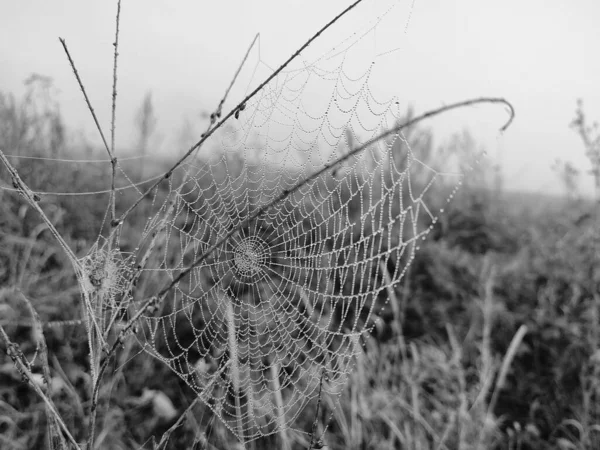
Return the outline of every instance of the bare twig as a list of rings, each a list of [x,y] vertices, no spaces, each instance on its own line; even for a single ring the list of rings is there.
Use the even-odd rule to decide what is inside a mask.
[[[71,56],[66,43],[65,39],[59,37],[59,41],[60,41],[66,54],[77,81],[82,92],[87,105],[90,112],[97,128],[100,134],[102,141],[111,161],[112,161],[113,157],[112,153],[103,132],[96,115],[94,110],[88,97],[82,81],[77,70],[74,62]]]
[[[111,205],[111,225],[116,226],[115,220],[116,216],[115,205],[116,201],[115,194],[115,183],[117,159],[115,156],[115,133],[116,111],[117,85],[117,70],[118,54],[119,32],[121,5],[121,0],[118,0],[117,5],[115,40],[113,44],[114,48],[113,73],[112,101],[111,116],[111,152],[113,156],[111,159],[111,193],[110,197]]]
[[[112,168],[112,181],[109,201],[111,212],[111,224],[114,223],[115,217],[114,219],[115,210],[114,212],[115,192],[114,185],[115,169],[117,161],[107,142],[94,110],[89,99],[86,91],[67,46],[65,39],[58,37],[61,43],[69,61],[71,67],[81,90],[84,96],[85,101],[91,114],[99,133],[105,148],[109,156]]]
[[[115,21],[116,25],[114,46],[113,71],[112,99],[111,112],[111,143],[109,155],[111,156],[111,190],[109,200],[109,205],[111,217],[110,225],[115,228],[118,224],[116,221],[116,205],[115,184],[117,160],[115,153],[115,133],[116,111],[117,85],[118,51],[121,4],[121,0],[117,1],[117,13]],[[92,450],[94,446],[96,414],[98,401],[97,397],[102,379],[99,377],[94,380],[95,385],[92,391],[94,396],[92,399],[88,432],[88,449]],[[111,233],[108,243],[108,250],[110,251],[115,234]],[[104,340],[102,335],[98,329],[97,332],[99,341]],[[100,303],[99,308],[103,308]]]
[[[222,108],[237,78],[249,55],[251,50],[254,46],[260,35],[261,34],[257,33],[254,38],[247,51],[242,61],[238,67],[231,82],[219,104],[215,112],[210,116],[211,120],[209,127],[210,128],[216,119],[220,118],[222,114]]]

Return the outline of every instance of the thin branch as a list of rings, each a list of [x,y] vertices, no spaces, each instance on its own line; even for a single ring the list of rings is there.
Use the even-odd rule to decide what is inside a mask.
[[[201,138],[205,137],[212,127],[216,120],[220,118],[222,114],[222,108],[237,78],[249,55],[251,50],[258,39],[261,33],[257,33],[255,37],[249,47],[243,59],[237,69],[228,87],[219,103],[217,107],[211,114],[209,123],[203,134],[202,132]],[[181,186],[187,181],[189,173],[188,175],[187,171],[180,185]],[[234,110],[238,114],[242,106],[238,105]],[[171,209],[165,214],[167,215],[170,213]],[[163,181],[160,178],[158,182]],[[173,202],[170,207],[174,206]]]
[[[111,160],[114,158],[111,151],[98,120],[94,110],[88,97],[85,89],[74,62],[67,47],[65,39],[59,37],[59,41],[60,41],[67,56],[71,67],[73,71],[80,88],[84,96],[86,103],[91,114],[102,139],[105,148]]]
[[[111,161],[112,171],[111,191],[109,200],[111,212],[111,226],[115,220],[115,209],[114,211],[115,195],[114,183],[115,175],[115,168],[117,161],[107,142],[94,110],[89,99],[80,76],[77,70],[74,62],[67,47],[65,39],[58,37],[68,58],[71,67],[81,90],[84,96],[85,101],[92,116],[101,137],[102,141]],[[113,115],[114,113],[114,105],[113,107]],[[114,126],[113,128],[113,135],[114,133]],[[116,52],[116,46],[115,48],[115,54]]]
[[[242,61],[238,67],[231,82],[219,104],[216,111],[211,116],[211,122],[210,126],[212,126],[213,121],[221,117],[222,113],[222,108],[237,78],[249,55],[251,50],[254,46],[260,35],[260,33],[257,33],[254,38],[247,51]]]
[[[345,9],[324,26],[298,49],[293,55],[276,70],[262,83],[253,91],[248,95],[222,119],[212,128],[195,144],[158,180],[139,197],[119,218],[116,223],[122,223],[126,216],[141,203],[143,199],[150,195],[153,190],[161,183],[165,180],[169,179],[173,172],[196,150],[217,130],[232,116],[236,114],[240,109],[282,71],[310,45],[315,40],[324,32],[350,11],[364,0],[357,0]]]
[[[116,26],[114,48],[113,75],[112,100],[111,117],[111,153],[115,156],[115,133],[116,111],[117,85],[117,73],[119,30],[121,6],[121,0],[118,0],[117,5]],[[114,226],[116,216],[115,205],[116,201],[115,196],[115,183],[117,158],[113,156],[111,159],[111,167],[112,171],[111,176],[111,187],[110,204],[111,212],[111,225]]]

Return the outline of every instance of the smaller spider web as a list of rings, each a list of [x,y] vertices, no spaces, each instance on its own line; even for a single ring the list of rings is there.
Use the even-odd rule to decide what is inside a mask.
[[[164,192],[157,191],[153,200],[154,211],[146,225],[138,251],[162,255],[148,262],[141,271],[138,292],[155,292],[166,284],[175,283],[156,312],[144,314],[138,340],[148,352],[168,365],[239,439],[246,442],[294,427],[304,411],[314,406],[319,394],[338,397],[344,388],[362,343],[408,268],[421,241],[429,233],[438,218],[428,206],[433,185],[460,184],[461,174],[438,171],[418,158],[401,132],[375,142],[353,156],[346,155],[403,121],[398,99],[381,102],[374,97],[369,82],[374,63],[360,77],[345,71],[346,52],[342,52],[323,66],[311,64],[304,69],[280,74],[251,100],[212,140],[214,149],[185,166],[186,177],[180,186],[172,182]]]

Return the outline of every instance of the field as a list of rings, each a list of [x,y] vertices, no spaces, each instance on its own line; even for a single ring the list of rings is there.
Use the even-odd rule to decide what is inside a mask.
[[[89,444],[92,448],[297,449],[600,449],[600,262],[599,203],[580,196],[568,165],[557,171],[557,181],[565,185],[564,197],[504,191],[498,175],[484,157],[474,165],[473,143],[467,132],[435,149],[431,130],[416,122],[358,150],[354,108],[340,137],[347,147],[334,150],[331,159],[313,160],[317,151],[298,152],[301,163],[293,167],[260,131],[251,139],[240,140],[249,118],[263,113],[262,102],[243,102],[212,148],[170,172],[173,161],[142,155],[122,157],[110,190],[111,166],[105,151],[75,140],[57,105],[42,94],[51,81],[33,76],[24,99],[0,91],[0,149],[6,156],[0,171],[0,441],[1,449],[68,448]],[[598,142],[580,104],[574,124],[596,179],[600,180]],[[393,118],[391,128],[415,118],[410,110]],[[460,168],[461,178],[442,176],[448,166]],[[150,133],[150,119],[140,122],[141,141]],[[164,173],[170,174],[142,196],[145,190]]]

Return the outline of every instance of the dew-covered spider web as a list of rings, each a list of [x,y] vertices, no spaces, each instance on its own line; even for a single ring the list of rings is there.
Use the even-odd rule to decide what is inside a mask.
[[[451,164],[438,164],[412,147],[404,129],[377,138],[405,121],[407,105],[395,97],[383,98],[375,80],[395,46],[376,40],[384,22],[403,29],[404,22],[396,22],[393,7],[407,2],[392,2],[373,21],[364,21],[352,35],[314,57],[308,50],[251,98],[181,166],[161,184],[116,229],[120,237],[136,235],[137,245],[126,253],[100,239],[86,257],[77,261],[88,327],[107,348],[112,327],[141,313],[133,334],[144,350],[164,363],[185,382],[239,440],[246,442],[290,429],[311,434],[306,416],[324,396],[331,398],[334,405],[344,389],[362,345],[390,303],[395,306],[397,292],[420,244],[432,229],[445,203],[453,196],[464,175]],[[246,92],[256,85],[259,71],[253,71]],[[153,297],[152,308],[139,308]],[[262,60],[254,69],[269,67]]]
[[[156,308],[143,315],[137,336],[143,348],[169,366],[240,440],[246,442],[293,427],[306,409],[312,411],[320,395],[335,398],[341,394],[352,370],[354,359],[382,309],[394,294],[419,245],[436,222],[436,213],[428,207],[427,195],[437,182],[457,185],[461,177],[434,169],[413,152],[400,131],[373,143],[351,157],[346,155],[399,124],[407,107],[394,97],[383,101],[373,95],[371,77],[379,62],[370,55],[359,73],[349,61],[356,46],[368,39],[370,27],[364,34],[358,33],[313,62],[304,60],[294,68],[281,73],[238,110],[235,115],[184,168],[183,172],[153,194],[150,217],[144,229],[137,254],[152,252],[161,256],[141,268],[138,284],[145,284],[148,293],[170,285]]]

